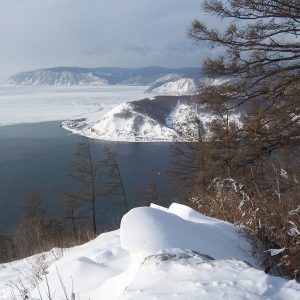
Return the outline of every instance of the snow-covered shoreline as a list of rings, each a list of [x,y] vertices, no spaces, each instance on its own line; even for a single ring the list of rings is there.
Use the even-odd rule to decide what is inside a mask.
[[[63,250],[63,256],[59,255],[57,249],[44,254],[6,264],[0,265],[0,298],[6,300],[11,296],[10,282],[17,282],[19,277],[23,280],[23,284],[29,288],[28,296],[34,299],[47,298],[47,283],[44,276],[34,284],[30,280],[28,265],[41,260],[48,264],[47,279],[51,293],[55,294],[54,299],[59,299],[64,297],[61,279],[69,296],[73,293],[82,300],[99,298],[107,300],[126,299],[178,299],[183,300],[206,299],[218,300],[247,299],[282,299],[297,300],[300,292],[300,285],[295,282],[265,274],[258,266],[256,259],[252,255],[251,246],[245,235],[232,224],[205,216],[184,205],[173,203],[168,209],[155,205],[133,209],[123,217],[120,230],[105,233],[93,240],[83,245]],[[17,295],[16,299],[22,299]]]

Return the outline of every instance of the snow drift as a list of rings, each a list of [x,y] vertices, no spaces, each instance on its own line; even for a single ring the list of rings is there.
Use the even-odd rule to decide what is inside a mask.
[[[283,299],[298,299],[300,287],[295,281],[287,281],[283,279],[267,275],[258,268],[254,257],[252,257],[250,245],[242,232],[229,223],[204,216],[185,206],[178,204],[172,204],[168,210],[157,205],[133,209],[123,217],[120,230],[102,234],[94,240],[81,246],[66,249],[62,257],[54,259],[51,252],[44,254],[47,259],[48,267],[47,279],[51,292],[55,295],[54,299],[64,298],[64,290],[60,281],[60,276],[68,295],[73,291],[76,296],[83,300],[88,299],[103,299],[107,300],[126,299],[179,299],[183,300],[204,299]],[[0,265],[0,299],[9,299],[11,291],[7,283],[16,282],[21,278],[25,286],[29,287],[28,296],[36,299],[45,298],[48,290],[45,276],[41,276],[42,280],[33,285],[30,276],[22,277],[27,266],[28,259],[32,261],[40,256],[30,258],[7,264]]]

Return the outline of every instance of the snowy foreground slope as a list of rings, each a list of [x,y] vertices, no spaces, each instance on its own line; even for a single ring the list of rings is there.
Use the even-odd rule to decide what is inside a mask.
[[[48,263],[47,279],[52,299],[65,299],[63,285],[70,300],[72,291],[76,298],[81,300],[90,299],[120,300],[139,299],[179,299],[183,300],[206,299],[283,299],[299,299],[300,291],[300,285],[293,281],[287,281],[281,278],[270,276],[258,269],[255,260],[251,255],[251,247],[242,233],[230,223],[206,217],[185,206],[173,203],[168,209],[154,205],[150,207],[135,208],[125,215],[122,220],[120,230],[104,233],[94,240],[86,244],[65,250],[63,257],[57,256],[58,250],[53,250],[41,256],[37,256],[7,264],[0,265],[0,299],[10,299],[11,291],[7,283],[11,282],[17,284],[19,277],[25,287],[29,287],[28,297],[36,299],[48,299],[47,294],[48,289],[45,275],[41,275],[43,281],[30,280],[29,266],[35,261],[43,261]]]

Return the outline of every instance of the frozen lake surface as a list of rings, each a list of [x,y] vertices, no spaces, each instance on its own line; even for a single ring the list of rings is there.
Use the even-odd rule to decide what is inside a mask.
[[[101,86],[97,87],[77,86],[68,87],[32,86],[22,86],[0,85],[0,125],[6,125],[28,123],[36,123],[50,121],[57,121],[72,118],[79,118],[84,114],[99,111],[105,113],[109,111],[119,104],[125,102],[142,99],[150,95],[145,93],[148,87],[144,86]]]

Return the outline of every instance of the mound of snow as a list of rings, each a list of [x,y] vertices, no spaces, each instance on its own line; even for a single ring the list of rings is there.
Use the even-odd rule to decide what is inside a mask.
[[[151,87],[148,91],[155,94],[160,95],[193,95],[197,93],[198,87],[198,86],[195,80],[191,78],[181,78],[181,79],[165,82],[158,86]]]
[[[63,257],[56,255],[53,251],[7,264],[0,265],[0,299],[9,299],[25,299],[14,287],[28,287],[27,296],[31,299],[65,299],[65,291],[70,299],[72,291],[81,300],[95,299],[116,300],[137,299],[141,300],[166,299],[194,300],[199,299],[231,300],[236,299],[285,299],[294,300],[299,299],[300,287],[295,281],[290,281],[267,275],[262,271],[249,266],[244,260],[256,267],[255,259],[251,256],[250,245],[242,233],[229,223],[207,217],[183,205],[173,204],[168,209],[155,205],[133,209],[123,217],[120,230],[102,234],[94,240],[81,246],[63,250]],[[43,263],[48,265],[47,273],[38,273],[39,277],[32,277]],[[37,262],[33,273],[32,263]],[[50,291],[48,296],[48,286]]]
[[[190,209],[189,214],[194,214],[194,218],[197,222],[189,220],[184,206],[176,208],[177,213],[185,215],[186,220],[173,213],[167,212],[149,207],[135,208],[123,217],[121,224],[121,247],[131,252],[142,252],[148,255],[154,254],[163,249],[174,248],[187,249],[210,255],[215,258],[229,258],[234,257],[239,259],[254,262],[249,254],[251,249],[248,243],[240,239],[240,234],[232,224],[217,220],[210,220],[206,217],[204,218],[198,213]],[[171,207],[171,212],[175,210]],[[209,239],[209,243],[205,242]]]

